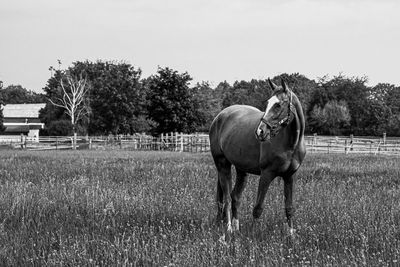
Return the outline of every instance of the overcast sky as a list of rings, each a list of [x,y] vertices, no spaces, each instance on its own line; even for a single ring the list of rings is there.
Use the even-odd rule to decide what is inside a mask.
[[[327,75],[332,76],[342,73],[348,76],[369,76],[370,86],[382,81],[400,85],[400,1],[391,0],[209,0],[14,0],[0,0],[0,79],[5,85],[19,84],[30,90],[41,91],[50,76],[49,66],[58,67],[57,59],[61,60],[63,70],[75,61],[92,60],[111,60],[124,61],[142,69],[142,78],[156,73],[158,67],[169,67],[182,72],[187,71],[196,81],[209,81],[214,86],[225,80],[231,83],[236,80],[264,79],[282,73],[298,72],[312,79]]]

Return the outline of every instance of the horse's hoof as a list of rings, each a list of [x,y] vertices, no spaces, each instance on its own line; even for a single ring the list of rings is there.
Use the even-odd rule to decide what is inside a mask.
[[[232,233],[233,231],[232,225],[233,224],[229,223],[227,225],[227,231],[228,233]]]
[[[221,236],[218,240],[222,245],[227,246],[228,246],[228,243],[227,243],[225,234]]]
[[[295,234],[295,229],[294,228],[290,228],[289,231],[290,236],[294,236]]]
[[[294,239],[294,238],[296,234],[296,230],[293,228],[286,225],[284,227],[284,234],[285,236],[290,238],[293,239]]]
[[[239,220],[235,218],[233,218],[232,223],[232,227],[233,231],[239,231]]]
[[[253,218],[256,219],[260,218],[261,215],[263,210],[262,208],[254,208],[253,211]]]

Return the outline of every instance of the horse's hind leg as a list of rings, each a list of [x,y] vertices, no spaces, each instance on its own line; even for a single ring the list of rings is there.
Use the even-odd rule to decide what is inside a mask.
[[[232,202],[232,218],[233,216],[232,222],[232,226],[233,230],[239,230],[238,210],[240,206],[241,202],[240,203],[241,196],[246,185],[247,181],[247,173],[236,169],[237,176],[236,178],[236,182],[233,190],[231,194]]]
[[[215,160],[218,172],[217,195],[217,203],[218,207],[217,220],[227,219],[226,220],[228,226],[228,230],[231,231],[231,194],[230,196],[232,185],[231,164],[224,156],[219,158]]]

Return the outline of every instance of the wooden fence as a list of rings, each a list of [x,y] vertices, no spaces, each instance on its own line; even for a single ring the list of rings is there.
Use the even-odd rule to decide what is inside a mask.
[[[347,137],[343,137],[321,136],[313,135],[315,136],[306,136],[305,139],[308,153],[343,153],[347,154],[351,153],[368,154],[373,154],[400,155],[400,139],[386,139],[385,135],[381,138],[377,137],[373,138],[353,137],[354,136]]]
[[[169,133],[156,137],[142,134],[117,136],[78,136],[76,146],[77,149],[111,149],[115,148],[133,150],[161,150],[185,152],[206,152],[210,150],[210,147],[208,134],[195,134]],[[68,136],[60,137],[52,136],[40,137],[35,139],[24,136],[18,136],[3,138],[0,135],[0,145],[12,148],[18,148],[30,150],[52,150],[73,149],[73,136]]]
[[[196,134],[166,133],[157,137],[141,134],[126,136],[78,136],[76,145],[77,149],[116,149],[139,150],[161,150],[183,152],[206,152],[210,151],[210,146],[208,134]],[[308,153],[343,153],[347,154],[354,153],[373,154],[400,155],[400,138],[392,139],[388,139],[384,136],[381,138],[344,137],[320,136],[314,135],[305,137],[305,141]],[[63,137],[42,137],[34,139],[25,136],[10,138],[2,138],[0,135],[0,146],[6,146],[30,150],[52,150],[73,149],[73,139],[71,136]]]

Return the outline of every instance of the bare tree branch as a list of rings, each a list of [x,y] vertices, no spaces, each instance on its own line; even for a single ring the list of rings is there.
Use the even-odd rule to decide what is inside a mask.
[[[66,75],[67,86],[64,82],[62,78],[60,82],[60,87],[62,91],[62,97],[58,97],[53,100],[49,99],[52,104],[58,107],[65,109],[67,114],[70,118],[75,132],[76,128],[76,124],[83,114],[86,108],[83,104],[85,99],[86,94],[89,90],[89,86],[87,86],[87,80],[82,78],[78,79],[73,77],[69,75]]]

